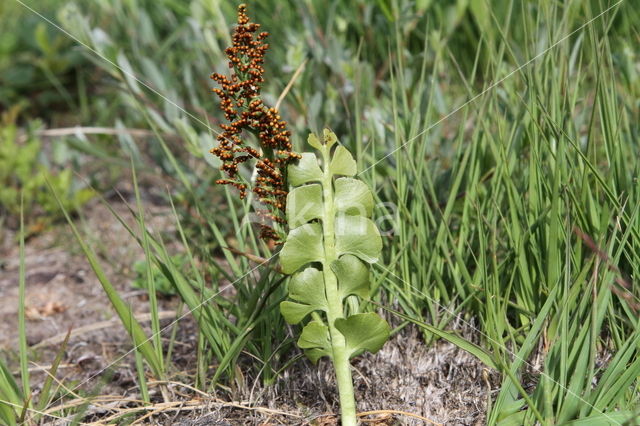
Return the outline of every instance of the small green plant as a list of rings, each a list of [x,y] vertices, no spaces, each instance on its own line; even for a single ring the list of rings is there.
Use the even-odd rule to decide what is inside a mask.
[[[260,88],[264,81],[262,64],[268,45],[264,43],[268,33],[256,33],[260,26],[250,21],[246,14],[246,6],[241,4],[238,8],[238,22],[232,38],[234,44],[226,50],[230,66],[234,71],[230,78],[215,73],[211,77],[223,87],[213,90],[221,98],[221,108],[230,124],[220,124],[224,132],[217,137],[219,145],[210,152],[222,160],[221,170],[229,177],[216,183],[235,186],[243,200],[250,190],[267,209],[257,213],[271,220],[271,224],[261,224],[263,238],[285,243],[280,252],[281,271],[290,275],[289,296],[293,301],[284,301],[279,305],[285,321],[296,325],[310,315],[312,319],[303,328],[298,344],[314,364],[325,355],[334,363],[343,425],[356,425],[356,407],[349,360],[367,350],[375,353],[389,337],[390,327],[378,314],[361,312],[358,297],[369,297],[369,271],[366,264],[377,262],[383,242],[371,218],[374,203],[372,193],[364,183],[354,178],[357,171],[356,163],[349,151],[339,143],[334,133],[325,128],[322,142],[312,133],[308,139],[310,145],[320,151],[322,158],[320,163],[314,153],[293,153],[286,124],[275,108],[268,108],[260,97]],[[255,177],[250,181],[242,178],[239,165],[255,159]],[[251,147],[243,137],[243,131],[257,136],[260,150]]]
[[[343,425],[356,425],[355,401],[349,360],[365,351],[377,352],[389,337],[390,327],[377,313],[361,313],[357,297],[367,298],[369,294],[369,271],[366,264],[378,261],[382,246],[380,234],[370,217],[373,209],[373,199],[370,189],[362,182],[353,178],[357,170],[355,161],[347,149],[338,144],[334,133],[325,129],[323,143],[313,134],[309,135],[308,143],[321,152],[322,162],[318,161],[314,153],[304,153],[297,164],[289,166],[288,175],[290,184],[293,188],[287,197],[287,223],[290,230],[280,254],[280,262],[284,273],[293,274],[289,283],[289,297],[294,301],[283,301],[280,306],[285,320],[291,324],[297,324],[310,314],[312,318],[303,329],[297,344],[314,364],[323,356],[329,357],[334,365],[339,393]]]
[[[170,296],[177,294],[173,284],[166,276],[160,268],[149,259],[144,259],[135,262],[133,265],[133,269],[136,274],[136,278],[131,283],[132,287],[140,289],[149,289],[149,281],[147,276],[149,266],[151,269],[152,278],[155,284],[155,290],[159,295]],[[170,256],[171,263],[177,268],[183,268],[188,264],[189,260],[186,254],[181,253],[181,254]]]
[[[0,215],[8,215],[12,218],[17,218],[20,211],[21,202],[20,198],[22,193],[24,197],[24,214],[32,220],[31,226],[36,225],[32,219],[37,216],[39,225],[45,225],[49,222],[60,217],[60,211],[56,202],[47,188],[47,182],[60,194],[62,202],[68,211],[75,211],[94,196],[94,191],[88,188],[78,187],[77,183],[73,178],[72,169],[66,168],[58,172],[48,167],[41,162],[42,144],[39,138],[29,135],[25,142],[18,141],[17,127],[5,118],[5,124],[0,126]]]

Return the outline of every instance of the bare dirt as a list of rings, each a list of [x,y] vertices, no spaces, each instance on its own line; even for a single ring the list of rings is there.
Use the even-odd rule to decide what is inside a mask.
[[[84,421],[102,422],[115,412],[137,405],[125,402],[126,398],[139,398],[130,341],[67,225],[60,225],[30,238],[26,245],[26,289],[27,340],[30,346],[31,374],[36,396],[67,330],[73,331],[57,377],[67,383],[87,389],[100,396],[86,408]],[[487,399],[498,386],[498,377],[473,357],[446,342],[439,341],[427,347],[419,333],[408,326],[386,344],[379,353],[362,356],[354,362],[354,378],[359,412],[379,410],[396,410],[448,425],[483,425]],[[189,382],[168,384],[169,402],[163,402],[157,386],[152,386],[151,391],[158,403],[147,411],[142,423],[161,424],[206,425],[337,424],[337,398],[332,370],[326,361],[314,367],[307,361],[299,361],[284,373],[273,387],[262,387],[249,377],[245,377],[244,392],[238,402],[196,392]],[[135,241],[105,206],[96,201],[85,208],[76,223],[96,252],[107,276],[144,324],[148,313],[145,292],[131,287],[135,274],[132,270],[133,263],[142,257],[142,251]],[[17,329],[19,252],[15,233],[5,229],[0,236],[0,354],[16,372],[18,339]],[[188,315],[179,322],[178,339],[174,355],[177,365],[193,368],[195,357],[195,326]],[[149,227],[171,232],[173,220],[168,207],[153,204],[146,206]],[[428,424],[423,420],[396,412],[388,412],[363,417],[370,424]],[[168,324],[176,317],[177,297],[160,300],[163,324]],[[114,202],[110,205],[135,228],[137,224],[123,202]],[[46,422],[64,424],[70,420],[50,417]],[[141,418],[145,413],[136,412],[136,418]]]

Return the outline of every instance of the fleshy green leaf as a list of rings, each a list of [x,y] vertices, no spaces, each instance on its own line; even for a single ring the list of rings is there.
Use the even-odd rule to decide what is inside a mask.
[[[338,279],[339,291],[342,299],[350,295],[357,295],[366,299],[369,295],[369,271],[365,264],[355,256],[347,254],[332,263],[331,268]]]
[[[322,272],[312,267],[308,267],[301,272],[294,275],[289,284],[289,294],[290,298],[302,303],[285,301],[280,304],[281,313],[287,322],[291,324],[297,324],[306,316],[310,313],[317,310],[327,310],[327,305],[324,286],[324,280]]]
[[[323,128],[323,136],[325,145],[327,145],[329,149],[336,143],[337,143],[337,138],[335,134],[335,133],[330,130],[325,128],[324,130]]]
[[[335,223],[336,249],[339,255],[350,253],[359,257],[366,262],[374,264],[377,260],[382,248],[382,241],[376,225],[369,219],[361,216],[352,216],[339,214],[336,218]]]
[[[307,304],[302,304],[294,302],[288,301],[284,301],[280,303],[280,309],[283,316],[286,322],[290,324],[296,324],[303,320],[307,315],[315,310],[315,307]]]
[[[324,287],[324,280],[322,272],[317,269],[312,267],[308,267],[299,273],[295,274],[292,278],[289,284],[289,296],[294,300],[324,309],[326,308],[326,299]]]
[[[357,171],[357,167],[356,163],[351,154],[348,150],[341,145],[339,145],[336,149],[331,160],[329,168],[330,172],[334,175],[354,176]]]
[[[297,345],[302,349],[317,348],[329,348],[329,340],[328,327],[325,325],[317,321],[310,321],[303,329]]]
[[[287,221],[290,228],[295,228],[304,224],[314,219],[321,219],[323,211],[322,188],[320,184],[312,184],[299,187],[292,190],[287,197],[287,206],[286,211]]]
[[[296,271],[302,266],[308,263],[322,260],[324,253],[322,245],[322,231],[321,226],[317,223],[313,223],[303,225],[290,231],[280,253],[280,260],[283,272],[286,274],[290,274]]]
[[[305,349],[305,353],[310,360],[315,364],[320,357],[325,356],[331,356],[328,327],[316,321],[310,321],[303,329],[300,337],[297,343],[300,348]]]
[[[374,353],[378,351],[388,339],[390,334],[390,325],[376,313],[364,313],[352,315],[345,319],[336,319],[335,326],[345,337],[350,357],[356,356],[366,350]]]
[[[314,153],[303,153],[302,158],[298,160],[297,164],[288,165],[288,181],[293,186],[299,186],[311,182],[316,182],[321,180],[323,176],[323,173],[319,166],[317,158]]]
[[[313,147],[319,150],[322,150],[322,144],[314,133],[310,133],[308,137],[307,142]]]
[[[280,253],[282,271],[287,274],[294,274],[289,284],[289,300],[280,304],[281,311],[286,321],[292,324],[298,323],[315,310],[328,312],[329,303],[336,304],[342,310],[343,300],[349,296],[367,297],[369,293],[369,274],[367,262],[376,262],[382,249],[382,240],[374,222],[369,218],[373,211],[373,196],[367,185],[351,177],[357,173],[357,166],[353,157],[345,147],[339,145],[334,133],[325,128],[322,141],[315,135],[309,135],[309,144],[318,149],[326,156],[331,153],[330,158],[323,157],[322,167],[314,154],[304,153],[297,164],[289,166],[289,182],[293,187],[287,198],[287,221],[291,230]],[[354,315],[336,320],[334,325],[345,337],[347,354],[352,357],[366,350],[376,352],[389,337],[390,327],[382,318],[373,313]],[[332,357],[333,351],[328,326],[314,313],[314,318],[304,327],[297,343],[314,364],[323,356]],[[328,276],[333,280],[335,274],[339,290],[327,299],[325,280]],[[313,266],[304,266],[312,262],[322,262],[327,269],[320,270]],[[332,191],[332,211],[327,211],[326,199]],[[327,231],[333,232],[335,238],[325,241],[324,237]],[[330,230],[323,228],[328,222],[333,222]],[[326,253],[332,257],[325,258]]]
[[[331,359],[331,353],[329,350],[316,348],[311,348],[313,349],[308,349],[304,350],[305,355],[308,357],[311,362],[315,365],[321,357],[326,356],[330,357]]]
[[[365,183],[356,179],[346,177],[337,179],[334,184],[335,190],[335,204],[337,211],[352,215],[358,215],[370,217],[372,213],[374,204],[371,192]]]

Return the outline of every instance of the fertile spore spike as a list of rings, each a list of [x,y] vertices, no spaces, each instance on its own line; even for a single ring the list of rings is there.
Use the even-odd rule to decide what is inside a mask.
[[[268,36],[267,32],[256,33],[261,25],[250,22],[246,12],[246,5],[242,4],[238,7],[238,19],[232,38],[232,46],[227,48],[225,52],[229,60],[229,66],[233,71],[231,78],[214,72],[210,77],[222,87],[212,89],[220,99],[220,107],[230,124],[219,124],[223,131],[217,138],[218,146],[209,151],[222,161],[222,169],[230,179],[220,179],[215,183],[232,185],[239,190],[240,198],[244,199],[247,195],[248,186],[240,181],[238,174],[239,165],[252,159],[256,160],[257,177],[252,190],[261,202],[267,206],[267,210],[258,212],[263,217],[278,223],[283,223],[287,195],[286,168],[292,162],[300,158],[299,154],[293,152],[287,123],[281,117],[276,109],[266,106],[260,97],[261,86],[264,82],[264,57],[269,45],[263,42]],[[244,129],[257,136],[262,152],[248,145],[242,135]],[[262,225],[261,237],[279,242],[281,238],[273,228],[267,225]]]

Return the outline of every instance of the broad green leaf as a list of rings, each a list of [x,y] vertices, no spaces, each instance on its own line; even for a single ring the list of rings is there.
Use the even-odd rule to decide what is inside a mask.
[[[326,299],[324,287],[324,280],[322,272],[317,269],[312,267],[309,267],[293,276],[289,284],[289,296],[294,300],[311,305],[315,305],[319,308],[326,309]]]
[[[341,257],[332,263],[331,268],[334,272],[338,280],[340,297],[341,295],[341,300],[350,295],[356,295],[366,299],[369,295],[369,271],[364,263],[358,257],[348,254]]]
[[[374,203],[372,194],[367,185],[361,181],[351,178],[344,177],[336,180],[334,184],[335,190],[335,207],[338,212],[343,212],[349,215],[358,215],[368,217],[372,216],[373,207]]]
[[[308,349],[304,350],[305,355],[308,357],[311,362],[315,365],[320,358],[324,356],[329,356],[327,357],[332,358],[332,355],[330,351],[326,349],[312,348],[313,349]]]
[[[389,338],[390,332],[390,328],[387,322],[375,313],[364,313],[352,315],[345,319],[341,318],[335,321],[335,326],[345,337],[347,345],[347,349],[351,357],[355,356],[367,350],[373,353],[377,352]]]
[[[315,135],[309,135],[309,144],[323,152],[322,170],[315,155],[310,153],[302,154],[302,158],[288,169],[290,184],[296,188],[290,191],[287,200],[287,221],[291,230],[280,253],[282,271],[287,274],[295,273],[309,263],[321,261],[331,269],[321,271],[311,266],[294,275],[289,284],[289,300],[280,304],[281,312],[288,323],[298,323],[311,313],[318,311],[328,312],[329,303],[334,304],[342,311],[344,299],[350,296],[368,297],[369,291],[369,273],[366,262],[376,262],[382,249],[382,240],[374,222],[368,218],[373,213],[373,196],[367,185],[351,177],[340,177],[334,180],[335,176],[354,176],[357,171],[356,162],[347,149],[339,145],[331,152],[332,147],[338,142],[334,133],[325,129],[322,144]],[[342,348],[350,358],[366,350],[376,352],[389,337],[390,327],[383,319],[374,313],[356,314],[348,318],[330,319],[345,337],[346,347]],[[315,316],[313,320],[305,326],[297,343],[314,364],[323,356],[333,357],[333,349],[328,328],[319,317]],[[325,285],[325,275],[334,275],[337,280],[338,293],[332,292],[328,300]],[[327,233],[334,233],[334,238],[324,238]],[[333,206],[327,213],[327,200]],[[331,230],[324,228],[329,221]],[[330,259],[325,258],[326,253],[332,254]]]
[[[288,165],[288,178],[289,184],[295,187],[311,182],[317,182],[321,180],[323,176],[323,173],[319,166],[317,158],[314,153],[303,153],[302,158],[298,160],[297,164]]]
[[[315,364],[320,357],[325,356],[331,357],[331,349],[329,337],[328,327],[316,321],[311,321],[305,326],[297,343],[300,348],[305,349],[305,353],[310,360]]]
[[[322,144],[314,133],[310,133],[308,137],[307,142],[313,147],[319,150],[322,150]]]
[[[325,128],[324,130],[323,128],[323,135],[325,146],[326,144],[329,149],[336,143],[337,143],[337,138],[335,134],[330,130]]]
[[[303,320],[302,319],[315,310],[316,310],[315,306],[288,301],[284,301],[280,303],[280,309],[283,316],[286,322],[290,324],[296,324]]]
[[[374,264],[377,260],[382,248],[382,241],[376,225],[369,219],[361,216],[350,216],[341,214],[336,217],[335,224],[336,248],[338,255],[349,253],[359,257],[366,262]]]
[[[288,275],[295,272],[302,266],[310,262],[319,261],[323,258],[324,254],[322,243],[322,230],[320,224],[316,223],[312,223],[303,225],[290,231],[280,253],[280,260],[283,272]]]
[[[288,194],[286,211],[287,221],[290,228],[296,228],[314,219],[321,219],[323,211],[322,188],[320,184],[312,184],[295,188]]]
[[[351,154],[348,150],[341,145],[336,148],[330,163],[329,169],[332,175],[337,175],[354,176],[357,172],[357,167],[356,163]]]
[[[304,327],[298,342],[299,347],[304,349],[315,348],[329,348],[329,340],[328,327],[325,325],[317,321],[311,321]]]

